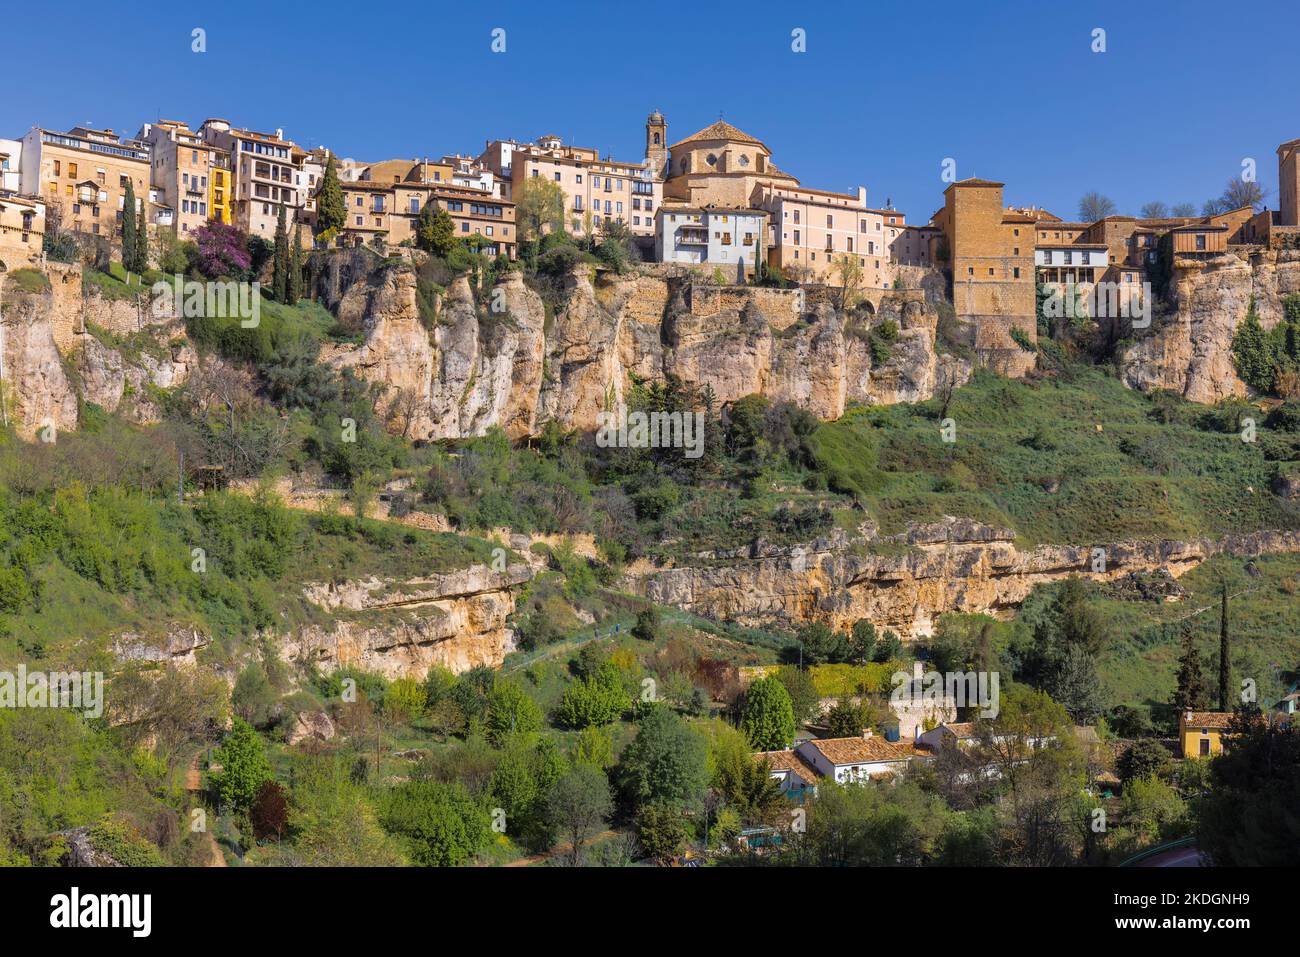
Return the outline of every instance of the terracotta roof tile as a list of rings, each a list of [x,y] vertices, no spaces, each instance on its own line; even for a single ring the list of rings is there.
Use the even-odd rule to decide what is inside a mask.
[[[807,742],[835,765],[883,762],[893,761],[900,762],[909,760],[917,755],[917,750],[910,744],[894,743],[874,735],[868,738],[856,737],[813,739]]]

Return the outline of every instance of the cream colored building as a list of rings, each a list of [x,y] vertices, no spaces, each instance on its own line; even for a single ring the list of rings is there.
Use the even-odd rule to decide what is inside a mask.
[[[131,215],[137,215],[140,204],[148,201],[151,170],[148,148],[124,142],[110,129],[100,130],[77,126],[64,133],[34,127],[23,139],[21,163],[22,192],[59,207],[62,229],[102,239],[119,249],[127,181],[132,183],[137,206]]]
[[[172,208],[177,235],[184,240],[211,217],[212,183],[214,172],[214,147],[180,121],[161,120],[156,123],[144,125],[136,137],[149,145],[151,156],[151,183],[158,191],[157,204]]]
[[[41,260],[45,228],[45,203],[39,199],[23,197],[8,191],[0,191],[0,261],[7,270],[12,270]]]
[[[273,240],[281,206],[286,207],[286,220],[291,230],[298,219],[304,201],[302,193],[306,153],[284,138],[283,129],[265,133],[232,127],[225,119],[209,118],[200,126],[199,133],[205,141],[229,153],[232,178],[232,223],[252,235]]]
[[[655,230],[655,212],[663,202],[664,188],[650,162],[630,163],[601,157],[598,150],[564,144],[558,136],[543,136],[535,143],[521,143],[511,140],[498,140],[487,144],[477,163],[503,181],[503,196],[514,200],[522,183],[529,178],[545,179],[558,185],[565,196],[565,229],[573,235],[596,233],[605,221],[626,223],[633,235],[649,241]]]

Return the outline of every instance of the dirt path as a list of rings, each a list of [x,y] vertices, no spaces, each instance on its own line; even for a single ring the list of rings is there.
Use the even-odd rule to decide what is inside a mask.
[[[546,852],[521,858],[504,865],[506,867],[527,867],[543,863],[549,858],[571,850],[572,842],[562,842]],[[608,829],[587,840],[587,846],[599,841],[617,836],[615,832]]]
[[[204,830],[201,841],[204,845],[204,855],[206,859],[202,866],[207,867],[228,867],[227,862],[210,830]],[[186,773],[185,790],[196,795],[202,790],[202,777],[199,765],[199,758],[197,755]]]

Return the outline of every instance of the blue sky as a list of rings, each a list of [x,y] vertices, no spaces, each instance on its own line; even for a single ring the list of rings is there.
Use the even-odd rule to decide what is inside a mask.
[[[672,143],[723,116],[772,148],[774,162],[812,187],[847,190],[862,183],[875,206],[889,198],[914,221],[925,221],[942,202],[941,163],[952,157],[959,175],[1004,180],[1007,203],[1042,205],[1069,219],[1082,192],[1097,188],[1130,214],[1149,199],[1203,203],[1254,157],[1271,205],[1276,205],[1275,146],[1300,134],[1300,76],[1295,58],[1280,55],[1300,32],[1300,3],[1142,0],[1076,3],[1053,0],[980,2],[680,3],[626,4],[612,2],[456,4],[274,3],[132,4],[129,14],[106,16],[103,5],[64,0],[55,17],[60,24],[95,23],[94,29],[59,29],[58,63],[25,88],[10,86],[0,100],[0,135],[19,136],[34,124],[61,129],[86,122],[130,133],[158,116],[197,122],[216,115],[255,129],[282,127],[290,138],[364,160],[475,151],[490,137],[529,139],[549,132],[627,160],[642,156],[646,113],[664,111]],[[17,37],[50,36],[52,11],[10,4],[0,49],[11,55]],[[207,53],[191,53],[191,29],[206,29]],[[505,29],[506,53],[490,51],[492,29]],[[791,31],[806,30],[807,52],[792,53]],[[1106,30],[1106,53],[1092,53],[1093,29]]]

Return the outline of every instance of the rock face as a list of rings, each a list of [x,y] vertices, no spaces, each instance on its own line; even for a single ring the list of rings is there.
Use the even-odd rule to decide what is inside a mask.
[[[31,440],[43,432],[48,441],[58,432],[74,429],[78,421],[77,396],[65,371],[55,337],[56,314],[55,295],[53,288],[38,292],[23,292],[11,281],[4,284],[4,299],[0,316],[0,353],[6,418],[14,423],[20,436]]]
[[[422,678],[434,664],[459,673],[480,665],[498,667],[514,646],[514,634],[505,621],[514,606],[514,591],[534,575],[530,566],[519,564],[498,573],[481,564],[445,574],[404,581],[365,580],[311,585],[304,592],[308,599],[333,615],[329,625],[307,625],[285,639],[286,658],[305,664],[310,663],[327,673],[350,664],[392,678],[408,676]]]
[[[358,327],[365,337],[361,346],[333,348],[328,361],[384,385],[384,410],[391,427],[412,439],[443,439],[478,435],[497,425],[514,439],[534,434],[550,419],[566,428],[595,429],[599,412],[623,401],[634,379],[653,382],[673,377],[711,390],[721,404],[755,393],[801,403],[823,419],[839,417],[849,402],[896,402],[926,399],[948,380],[960,384],[970,375],[969,364],[935,352],[936,314],[920,292],[882,294],[878,311],[848,321],[826,301],[809,304],[803,291],[719,286],[683,278],[601,274],[582,263],[561,279],[559,304],[550,319],[542,299],[513,271],[477,298],[464,276],[435,297],[436,321],[429,330],[421,320],[415,268],[404,263],[366,272],[359,266],[339,270],[336,307],[341,323]],[[888,361],[873,370],[869,330],[888,318],[899,331]]]
[[[1144,390],[1170,389],[1195,402],[1213,403],[1230,396],[1246,396],[1247,388],[1235,374],[1231,346],[1236,327],[1246,317],[1252,298],[1262,326],[1268,330],[1283,317],[1283,298],[1300,292],[1300,250],[1261,250],[1250,253],[1229,253],[1204,263],[1176,260],[1173,281],[1174,311],[1169,316],[1154,320],[1151,330],[1120,356],[1121,376],[1128,386]]]
[[[943,522],[917,526],[902,535],[880,539],[869,534],[854,541],[840,531],[806,545],[777,548],[757,543],[745,551],[711,554],[703,564],[654,570],[626,584],[646,597],[705,616],[750,624],[792,628],[811,620],[823,620],[839,628],[862,618],[911,639],[931,635],[936,616],[950,611],[1004,615],[1028,596],[1035,586],[1075,575],[1103,581],[1163,569],[1176,578],[1216,553],[1249,555],[1298,550],[1300,532],[1263,532],[1212,540],[1114,543],[1102,546],[1040,546],[1023,551],[1015,546],[1012,531],[951,518]],[[882,555],[851,547],[865,539],[892,548]],[[1101,547],[1105,566],[1096,562]]]
[[[193,628],[178,626],[169,629],[161,636],[142,635],[134,632],[121,633],[112,639],[111,649],[115,658],[120,661],[138,661],[193,664],[197,653],[211,644],[212,639]]]

